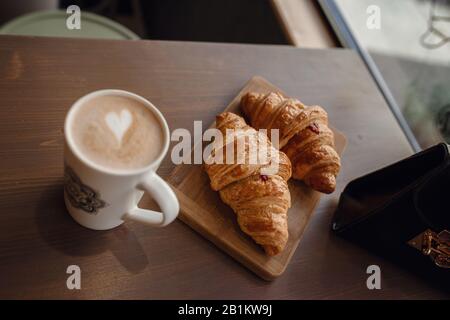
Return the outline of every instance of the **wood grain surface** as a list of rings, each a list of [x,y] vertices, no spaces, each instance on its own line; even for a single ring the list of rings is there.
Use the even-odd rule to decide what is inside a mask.
[[[322,194],[313,190],[302,183],[293,179],[288,181],[291,200],[291,206],[288,212],[288,225],[289,237],[283,252],[273,257],[267,256],[260,246],[242,232],[237,224],[235,212],[220,200],[218,193],[213,191],[210,186],[210,181],[202,165],[189,164],[179,164],[169,175],[168,180],[178,195],[181,210],[179,218],[194,229],[258,275],[267,280],[272,280],[282,275],[296,249],[311,216]],[[276,92],[284,93],[282,89],[278,88],[263,78],[256,76],[251,79],[222,112],[231,112],[243,116],[240,106],[241,97],[248,92],[257,92],[261,93]],[[333,129],[336,149],[341,156],[346,144],[346,138],[339,131]],[[194,159],[195,147],[190,158]],[[216,127],[214,123],[208,127]]]
[[[0,298],[109,298],[126,299],[203,298],[216,299],[239,298],[248,299],[353,298],[384,299],[407,298],[449,298],[447,294],[396,266],[334,235],[330,230],[330,222],[341,190],[351,179],[410,155],[412,150],[357,53],[341,49],[329,50],[300,49],[281,46],[233,45],[179,42],[83,40],[0,36]],[[291,95],[299,98],[307,104],[317,103],[327,108],[331,123],[345,133],[348,142],[336,193],[322,198],[285,273],[274,282],[266,282],[250,272],[180,221],[175,222],[166,228],[154,229],[136,223],[127,223],[113,230],[101,232],[85,229],[75,223],[65,211],[62,194],[63,120],[66,112],[77,98],[91,91],[103,88],[118,88],[131,91],[146,97],[160,109],[167,119],[171,129],[182,128],[193,130],[193,120],[200,120],[209,124],[255,73],[262,76]],[[380,265],[382,272],[382,290],[368,290],[366,286],[366,268],[373,264]],[[81,290],[67,290],[66,285],[66,268],[74,263],[82,269]],[[158,173],[165,177],[174,167],[167,156]]]

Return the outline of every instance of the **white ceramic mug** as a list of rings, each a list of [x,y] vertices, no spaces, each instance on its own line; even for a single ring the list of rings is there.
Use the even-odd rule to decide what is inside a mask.
[[[170,141],[168,125],[160,111],[149,101],[135,94],[121,90],[108,89],[96,91],[82,97],[73,104],[66,117],[64,127],[65,146],[64,151],[64,166],[65,170],[64,193],[65,204],[70,214],[79,224],[90,229],[101,230],[111,229],[121,224],[126,220],[138,221],[152,226],[163,227],[175,220],[179,211],[179,203],[173,191],[164,180],[157,175],[156,171],[159,167],[168,150]],[[77,111],[87,100],[103,95],[118,95],[138,100],[151,110],[160,123],[163,130],[163,150],[155,161],[143,168],[126,171],[116,171],[100,166],[86,158],[79,150],[74,143],[71,131],[71,123]],[[161,212],[138,208],[137,205],[145,191],[159,204]]]

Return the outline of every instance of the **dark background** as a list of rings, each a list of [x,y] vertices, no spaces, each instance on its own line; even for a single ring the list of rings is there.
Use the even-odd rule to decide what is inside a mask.
[[[73,4],[78,5],[82,11],[87,11],[106,16],[126,26],[144,39],[177,40],[270,44],[287,44],[287,41],[278,23],[269,0],[229,0],[225,1],[207,0],[150,0],[144,1],[106,0],[60,0],[60,7],[65,8]]]

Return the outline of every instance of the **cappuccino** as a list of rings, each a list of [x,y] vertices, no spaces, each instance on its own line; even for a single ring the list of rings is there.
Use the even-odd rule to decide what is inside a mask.
[[[92,98],[81,105],[74,116],[70,128],[74,143],[79,150],[86,158],[95,163],[106,168],[116,170],[138,169],[146,166],[153,162],[163,152],[164,134],[161,124],[151,110],[143,103],[135,99],[118,95],[105,95]]]

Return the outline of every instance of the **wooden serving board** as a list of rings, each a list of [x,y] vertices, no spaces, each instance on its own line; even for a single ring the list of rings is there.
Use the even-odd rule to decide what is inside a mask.
[[[299,242],[310,217],[313,212],[320,197],[320,193],[314,191],[301,182],[290,179],[288,183],[291,195],[292,205],[288,212],[288,224],[289,238],[284,251],[275,257],[270,257],[266,255],[261,247],[239,229],[236,217],[232,209],[222,202],[218,193],[210,189],[209,178],[201,165],[187,164],[181,164],[174,169],[169,176],[168,181],[172,186],[176,193],[180,202],[181,210],[179,218],[241,263],[264,279],[273,280],[284,272]],[[242,115],[239,105],[241,96],[250,91],[263,92],[276,91],[283,92],[261,77],[253,77],[240,92],[224,110]],[[336,150],[341,154],[346,144],[346,140],[342,133],[332,129],[335,135]]]

